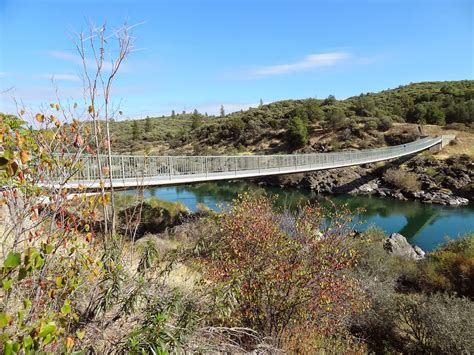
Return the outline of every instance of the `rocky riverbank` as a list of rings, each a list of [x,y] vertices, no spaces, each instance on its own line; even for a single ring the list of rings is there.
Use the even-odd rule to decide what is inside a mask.
[[[429,203],[456,206],[465,205],[474,200],[474,162],[469,156],[458,156],[443,160],[438,160],[429,155],[419,155],[407,161],[399,161],[381,165],[376,164],[319,171],[309,173],[267,177],[258,181],[261,185],[286,187],[288,186],[306,188],[313,190],[319,193],[335,194],[340,193],[360,195],[370,195],[395,198],[401,200],[418,200],[425,203]]]

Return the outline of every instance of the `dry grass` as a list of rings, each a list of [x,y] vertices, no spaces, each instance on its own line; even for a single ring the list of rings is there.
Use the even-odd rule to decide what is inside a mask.
[[[160,235],[147,235],[136,242],[134,262],[131,269],[136,269],[140,255],[145,247],[146,248],[152,243],[159,253],[161,261],[159,265],[164,268],[169,264],[166,255],[183,247],[186,242],[187,241],[173,238],[171,238],[167,232]],[[195,270],[181,262],[175,262],[166,274],[165,278],[167,286],[178,289],[184,292],[189,292],[195,289],[197,283],[200,278],[200,274]],[[191,226],[185,225],[181,229],[189,228]],[[176,228],[178,233],[180,228]]]
[[[456,140],[455,144],[449,145],[443,148],[443,150],[435,154],[434,156],[439,159],[445,159],[455,155],[465,154],[474,159],[474,133],[452,129],[444,129],[440,126],[432,125],[424,125],[422,127],[424,134],[431,136],[452,135],[456,135]],[[410,123],[394,123],[393,127],[386,133],[393,134],[401,133],[405,130],[410,129],[417,129],[418,125]]]
[[[423,125],[422,127],[424,134],[431,136],[450,135],[456,135],[456,140],[455,144],[446,146],[439,152],[434,155],[437,159],[445,159],[455,155],[465,154],[474,159],[474,133],[466,131],[451,129],[443,129],[443,127],[434,125]],[[392,133],[402,132],[404,129],[411,128],[417,128],[417,124],[404,123],[402,124],[396,124],[387,132]]]
[[[470,132],[450,129],[442,129],[441,127],[432,125],[427,125],[423,127],[425,133],[429,135],[456,135],[456,144],[445,146],[443,150],[435,155],[438,159],[445,159],[449,157],[454,155],[465,154],[474,159],[474,133]]]

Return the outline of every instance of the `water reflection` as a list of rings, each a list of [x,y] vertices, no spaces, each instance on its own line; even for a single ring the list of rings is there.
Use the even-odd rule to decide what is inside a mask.
[[[240,193],[247,191],[254,193],[265,191],[270,195],[278,195],[276,203],[293,208],[304,203],[324,203],[347,204],[351,211],[363,207],[364,211],[359,218],[363,223],[360,228],[364,229],[373,224],[387,233],[399,232],[408,238],[411,242],[421,246],[424,250],[431,250],[445,241],[446,237],[456,238],[474,230],[474,209],[472,205],[457,208],[424,204],[417,202],[408,202],[364,196],[350,196],[346,195],[322,197],[312,191],[293,188],[262,187],[245,181],[237,182],[219,182],[156,188],[146,190],[146,196],[153,196],[166,200],[183,202],[188,208],[194,211],[199,203],[216,210],[229,203]]]

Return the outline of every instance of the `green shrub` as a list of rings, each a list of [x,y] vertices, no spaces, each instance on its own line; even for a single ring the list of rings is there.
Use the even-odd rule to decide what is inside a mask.
[[[437,174],[437,170],[433,167],[428,167],[425,169],[425,173],[430,176],[435,176]]]
[[[384,132],[388,130],[393,127],[393,122],[391,118],[387,116],[384,116],[380,118],[378,122],[378,128],[379,130]]]
[[[367,119],[364,126],[366,130],[375,130],[377,129],[379,124],[378,123],[376,119],[372,118],[371,119]]]
[[[297,117],[293,117],[288,123],[287,130],[287,140],[289,145],[294,148],[299,148],[305,146],[309,141],[307,125],[305,123],[301,118]]]
[[[426,259],[417,264],[417,272],[413,274],[409,274],[402,272],[400,277],[402,284],[411,285],[412,288],[418,289],[428,293],[435,292],[447,292],[461,296],[469,297],[474,300],[474,235],[451,241],[441,248],[434,251],[428,254]]]
[[[337,107],[332,107],[326,111],[326,118],[325,125],[327,128],[336,129],[346,128],[349,124],[349,120],[347,119],[345,114],[343,110],[341,108]]]
[[[140,319],[139,325],[135,327],[123,342],[120,348],[120,352],[127,353],[142,354],[146,353],[161,354],[184,352],[191,342],[190,339],[194,333],[202,315],[197,312],[199,307],[195,300],[185,298],[177,294],[168,292],[163,295],[151,295],[145,308],[143,314],[143,319]]]
[[[365,338],[368,344],[369,351],[379,353],[424,353],[449,354],[460,353],[474,348],[474,342],[471,332],[474,326],[474,303],[468,299],[451,296],[444,294],[420,295],[410,295],[395,293],[392,288],[382,285],[370,287],[371,306],[368,310],[352,319],[352,331],[359,336]]]
[[[419,261],[389,255],[383,250],[382,241],[386,236],[378,230],[368,229],[365,240],[356,249],[363,253],[355,271],[355,276],[364,284],[370,305],[365,311],[352,317],[351,322],[351,329],[354,334],[365,339],[370,352],[383,353],[459,353],[463,350],[473,349],[473,339],[470,334],[474,321],[472,315],[474,311],[474,303],[470,294],[474,277],[472,273],[472,263],[474,252],[473,236],[450,242],[441,248],[429,254],[426,259]]]

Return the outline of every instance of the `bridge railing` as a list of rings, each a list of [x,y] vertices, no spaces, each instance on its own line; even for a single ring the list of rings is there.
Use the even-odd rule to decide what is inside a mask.
[[[389,147],[363,150],[325,153],[304,154],[268,155],[242,156],[146,156],[124,155],[112,155],[110,164],[106,155],[96,156],[89,155],[81,157],[83,167],[73,176],[72,181],[96,181],[101,174],[103,178],[108,178],[110,173],[112,178],[121,180],[143,178],[173,178],[193,175],[205,177],[218,174],[235,175],[250,173],[257,175],[267,173],[301,171],[321,169],[360,164],[376,161],[391,159],[423,150],[441,142],[441,137],[436,138],[424,138],[407,144]],[[99,171],[99,162],[100,161],[101,171]]]

